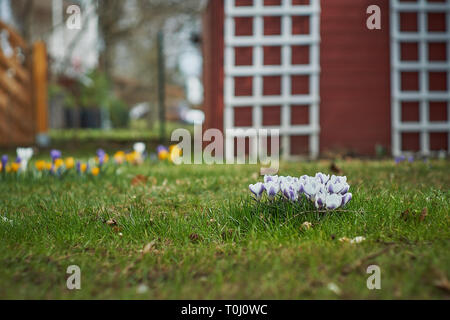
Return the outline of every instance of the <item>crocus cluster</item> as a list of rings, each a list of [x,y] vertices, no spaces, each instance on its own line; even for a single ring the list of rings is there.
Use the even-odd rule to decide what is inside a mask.
[[[403,162],[408,161],[409,163],[413,163],[415,159],[414,160],[414,156],[410,155],[412,156],[407,157],[404,155],[402,155],[395,158],[395,163],[398,164],[402,163]]]
[[[321,173],[317,173],[314,177],[305,175],[300,177],[282,176],[265,176],[264,181],[249,185],[249,189],[254,195],[256,200],[260,201],[265,193],[270,201],[274,200],[278,197],[294,203],[302,201],[302,199],[306,199],[312,202],[317,209],[322,209],[333,210],[346,205],[352,198],[352,194],[349,192],[350,186],[347,182],[347,177],[343,176],[328,175]]]
[[[72,157],[64,158],[60,150],[54,149],[50,151],[50,161],[42,160],[38,160],[34,162],[34,166],[27,166],[33,155],[33,148],[17,148],[17,156],[14,161],[10,160],[7,155],[3,155],[0,159],[0,173],[4,174],[9,173],[20,173],[25,172],[31,167],[31,171],[35,173],[37,177],[43,174],[48,174],[58,176],[68,173],[75,172],[80,175],[88,175],[96,176],[103,172],[109,168],[109,155],[102,149],[97,149],[96,156],[85,162],[77,161]],[[117,151],[113,156],[111,162],[117,166],[122,164],[141,165],[148,157],[146,150],[146,144],[142,142],[138,142],[133,145],[133,150],[128,152],[122,151]],[[173,145],[168,148],[164,146],[159,146],[156,151],[158,159],[162,161],[174,162],[174,160],[182,155],[182,151],[177,145]]]
[[[157,151],[158,159],[162,161],[166,161],[174,162],[177,158],[182,156],[182,150],[177,146],[179,145],[173,145],[168,148],[162,145],[161,145],[157,147]]]

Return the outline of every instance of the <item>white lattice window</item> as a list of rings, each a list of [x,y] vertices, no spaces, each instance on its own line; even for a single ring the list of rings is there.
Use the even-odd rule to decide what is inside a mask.
[[[450,47],[450,0],[436,1],[425,0],[407,1],[391,0],[391,52],[392,112],[392,146],[393,154],[397,156],[408,151],[412,151],[427,155],[433,152],[446,149],[450,151]]]
[[[225,76],[224,103],[224,129],[232,129],[249,127],[259,129],[280,129],[282,156],[292,157],[296,141],[306,140],[310,157],[317,157],[319,150],[319,78],[320,2],[316,0],[283,0],[279,1],[257,0],[225,0],[225,57],[224,66]],[[228,160],[234,156],[234,137],[227,137],[226,151]],[[256,140],[251,142],[250,148],[256,148]],[[241,120],[248,120],[246,124]]]

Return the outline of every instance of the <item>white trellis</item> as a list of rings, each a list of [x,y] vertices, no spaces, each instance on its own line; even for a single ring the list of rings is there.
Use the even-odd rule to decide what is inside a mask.
[[[440,2],[432,2],[425,0],[418,0],[414,2],[401,2],[397,0],[391,0],[390,14],[391,34],[391,78],[392,100],[391,110],[392,124],[392,153],[396,156],[400,155],[405,151],[402,145],[402,133],[420,133],[420,152],[425,155],[430,154],[430,133],[435,132],[447,133],[448,144],[447,149],[450,153],[450,92],[448,88],[450,84],[450,1]],[[447,90],[443,91],[429,91],[429,71],[447,72]],[[442,102],[447,103],[447,121],[435,122],[429,121],[429,102]],[[402,122],[402,102],[419,102],[419,122]],[[401,72],[413,71],[418,73],[419,85],[419,91],[402,91],[401,84]],[[431,42],[445,43],[446,51],[446,61],[438,62],[430,62],[428,55],[428,44]],[[446,30],[442,32],[428,32],[428,13],[445,13]],[[400,30],[400,13],[417,13],[417,32],[406,32]],[[401,43],[418,43],[418,61],[401,61]]]
[[[263,0],[254,0],[251,7],[235,6],[235,0],[225,0],[225,45],[224,70],[225,74],[224,103],[224,129],[238,129],[234,124],[234,109],[246,106],[252,106],[252,128],[259,129],[279,129],[283,152],[282,156],[286,158],[291,157],[290,136],[297,135],[309,135],[309,151],[311,157],[316,157],[319,152],[319,74],[320,70],[319,57],[320,27],[320,0],[311,0],[309,5],[293,5],[291,0],[282,0],[280,6],[264,6]],[[280,126],[263,126],[263,106],[281,106],[281,121]],[[235,96],[234,77],[238,76],[253,77],[253,91],[251,96]],[[263,76],[281,76],[281,94],[277,96],[263,96]],[[291,125],[291,105],[308,105],[309,111],[309,123],[305,125]],[[263,65],[263,46],[281,46],[281,66]],[[292,65],[291,60],[292,56],[290,48],[294,45],[309,45],[309,64],[303,65]],[[291,95],[291,79],[292,75],[309,75],[309,94]],[[249,66],[235,66],[234,47],[252,47],[253,53],[253,64]],[[253,17],[253,34],[249,36],[235,36],[235,17]],[[269,16],[276,16],[281,17],[281,35],[264,35],[263,28],[263,18]],[[293,16],[309,16],[309,34],[295,35],[291,34]],[[234,139],[238,134],[233,136],[227,135],[226,146],[227,159],[232,160],[234,153]],[[256,140],[251,139],[251,148],[256,148]]]

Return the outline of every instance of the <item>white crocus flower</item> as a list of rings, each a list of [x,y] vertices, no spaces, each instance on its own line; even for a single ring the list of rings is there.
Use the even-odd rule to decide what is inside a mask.
[[[308,198],[312,200],[313,199],[314,199],[316,195],[320,190],[321,186],[314,178],[310,178],[305,184],[303,189]]]
[[[352,193],[346,193],[346,194],[342,196],[342,204],[340,205],[345,206],[352,198]]]
[[[278,183],[278,177],[277,175],[273,176],[265,175],[264,178],[264,183],[273,182]]]
[[[281,193],[286,200],[293,202],[299,201],[302,193],[314,204],[317,209],[335,210],[340,207],[344,207],[352,198],[352,194],[348,192],[351,186],[347,183],[347,177],[343,176],[327,175],[320,172],[313,176],[304,175],[299,177],[285,176],[272,176],[266,175],[264,178],[264,183],[258,183],[248,186],[258,201],[262,198],[262,194],[266,191],[270,201],[274,200],[277,194]]]
[[[145,152],[146,148],[146,147],[145,143],[141,142],[138,142],[133,145],[133,147],[134,151],[140,154],[141,155]]]
[[[327,209],[332,210],[336,209],[340,207],[342,203],[342,195],[336,194],[329,194],[331,195],[327,195],[325,199],[325,204]]]
[[[29,160],[32,158],[33,154],[34,153],[32,148],[17,148],[16,150],[17,156],[20,160],[20,169],[22,172],[26,171]]]
[[[320,181],[322,184],[326,184],[329,180],[330,179],[330,175],[326,175],[320,172],[318,173],[317,173],[315,177],[316,179],[320,179]]]
[[[316,196],[315,199],[315,205],[317,209],[321,209],[322,208],[326,205],[326,194],[324,193],[319,192]]]
[[[257,201],[261,200],[264,190],[265,190],[264,185],[263,183],[259,182],[258,183],[249,185],[249,187],[250,191],[255,195]]]
[[[276,196],[280,190],[280,186],[279,186],[278,182],[270,181],[266,183],[264,183],[264,189],[266,190],[268,198],[272,201]]]

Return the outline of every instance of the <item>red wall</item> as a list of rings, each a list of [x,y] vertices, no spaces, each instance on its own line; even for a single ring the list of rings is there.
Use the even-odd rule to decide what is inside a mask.
[[[320,122],[321,128],[320,141],[321,153],[339,150],[350,151],[357,155],[375,155],[375,145],[382,145],[390,152],[391,127],[390,112],[390,63],[389,0],[321,0],[321,31]],[[204,16],[203,36],[205,101],[204,106],[206,117],[205,128],[223,128],[224,50],[224,0],[210,0]],[[382,30],[368,30],[366,26],[366,8],[374,4],[381,6]],[[242,108],[235,114],[236,125],[252,126],[251,112]],[[251,33],[251,24],[242,17],[241,21],[236,23],[236,33]],[[238,64],[251,64],[252,56],[240,51]],[[237,79],[239,84],[235,89],[239,92],[251,89],[251,83],[247,83],[242,79]],[[268,64],[277,64],[278,56],[276,52],[268,52]],[[299,121],[293,118],[293,123],[302,122],[304,115],[296,116]],[[294,54],[293,59],[304,54]],[[271,115],[277,121],[278,115]],[[277,114],[276,107],[271,109]],[[247,0],[240,0],[244,5]]]
[[[204,102],[205,120],[204,129],[215,128],[223,130],[224,87],[224,72],[223,68],[224,62],[224,0],[210,0],[203,17],[203,35],[202,40],[203,44],[203,74],[204,96]]]
[[[321,152],[342,149],[353,151],[357,154],[373,155],[377,144],[384,146],[390,151],[391,128],[390,111],[390,54],[389,1],[383,0],[341,0],[337,1],[321,0],[321,33],[320,120],[321,129],[320,140]],[[367,7],[375,4],[381,8],[381,30],[369,30],[366,26],[367,13],[365,14]]]

